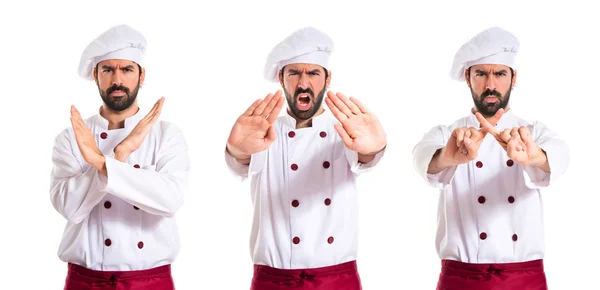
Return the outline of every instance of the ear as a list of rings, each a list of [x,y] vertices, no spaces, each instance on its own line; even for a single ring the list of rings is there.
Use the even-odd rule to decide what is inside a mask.
[[[517,70],[513,69],[512,84],[511,90],[513,87],[514,89],[515,83],[516,85],[517,74]]]
[[[465,69],[464,73],[464,77],[466,81],[467,86],[470,88],[471,86],[470,82],[470,78],[469,75],[470,77],[469,69]]]
[[[97,86],[99,86],[98,77],[97,67],[96,66],[93,70],[93,74],[94,80]]]
[[[332,72],[330,69],[328,72],[328,78],[326,80],[326,88],[328,89],[330,86],[330,84],[332,76]]]
[[[142,71],[140,73],[140,82],[139,80],[140,86],[143,85],[145,78],[145,68],[142,68]]]
[[[283,69],[278,71],[278,75],[279,81],[281,86],[284,87],[283,78]]]

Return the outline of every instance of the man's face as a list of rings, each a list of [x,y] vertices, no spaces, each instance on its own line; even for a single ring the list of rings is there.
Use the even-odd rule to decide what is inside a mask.
[[[112,59],[100,62],[95,70],[94,75],[96,83],[103,101],[109,109],[117,112],[126,110],[135,102],[140,86],[144,82],[145,70],[140,71],[138,64],[134,62],[127,60]]]
[[[324,68],[318,65],[312,64],[291,64],[285,66],[280,77],[280,82],[284,90],[289,107],[293,115],[302,120],[307,120],[313,117],[318,111],[322,103],[326,89],[328,86],[331,78],[330,73],[326,79],[326,74]]]
[[[490,64],[485,64],[481,65],[473,65],[470,70],[464,73],[471,91],[474,103],[476,108],[482,115],[490,117],[494,115],[500,108],[505,109],[508,105],[512,88],[516,79],[516,70],[512,74],[509,67],[504,65]]]

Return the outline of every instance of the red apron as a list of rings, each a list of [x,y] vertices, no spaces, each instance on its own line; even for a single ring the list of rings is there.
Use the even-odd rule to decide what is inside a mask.
[[[517,263],[485,264],[473,264],[447,260],[442,260],[442,269],[437,286],[437,290],[515,290],[548,290],[546,278],[543,266],[543,260],[539,260]]]
[[[254,274],[250,290],[269,290],[292,289],[329,290],[362,290],[361,283],[357,268],[356,261],[352,261],[336,265],[319,268],[286,270],[284,269],[278,269],[262,265],[254,265]]]
[[[159,290],[174,290],[174,283],[171,274],[171,269],[170,265],[166,265],[146,270],[132,271],[101,271],[91,270],[81,266],[69,263],[68,266],[68,272],[65,285],[64,290],[138,290],[146,289]]]

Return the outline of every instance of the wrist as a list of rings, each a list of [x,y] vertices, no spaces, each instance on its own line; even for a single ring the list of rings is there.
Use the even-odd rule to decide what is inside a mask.
[[[228,144],[227,143],[226,148],[227,153],[239,161],[243,161],[248,160],[251,158],[251,155],[243,154],[238,151],[239,150],[232,149],[230,145]]]
[[[444,147],[438,150],[433,158],[433,163],[434,167],[441,171],[442,170],[446,168],[458,165],[459,164],[455,164],[454,160],[450,158],[446,158],[446,147]]]
[[[130,153],[128,152],[119,145],[115,147],[113,151],[114,153],[114,158],[119,161],[124,162],[125,162]]]
[[[104,167],[105,169],[106,158],[103,154],[99,153],[95,159],[95,160],[92,165],[93,167],[99,171],[103,171]]]
[[[532,160],[531,165],[537,167],[544,167],[547,162],[547,156],[545,152],[540,147],[539,149],[540,153],[536,159]]]

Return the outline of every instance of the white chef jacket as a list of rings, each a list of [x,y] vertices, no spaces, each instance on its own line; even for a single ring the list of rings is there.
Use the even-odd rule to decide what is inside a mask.
[[[447,168],[438,174],[428,174],[427,169],[434,153],[445,146],[453,130],[458,127],[468,127],[481,128],[474,114],[456,121],[450,126],[438,126],[431,129],[413,149],[414,165],[420,176],[432,186],[440,189],[436,243],[436,248],[440,258],[470,263],[497,263],[529,261],[544,258],[544,242],[542,196],[541,190],[556,181],[566,170],[569,160],[568,146],[558,135],[539,122],[530,124],[514,115],[513,108],[504,113],[496,128],[502,130],[509,128],[524,126],[528,127],[536,144],[546,152],[551,172],[547,173],[537,167],[523,166],[509,159],[506,152],[491,134],[487,134],[479,149],[477,158],[469,163]]]
[[[250,249],[253,263],[281,269],[299,269],[323,267],[355,260],[357,256],[358,228],[358,212],[356,178],[359,174],[375,166],[383,156],[384,151],[378,153],[370,163],[363,164],[358,161],[358,153],[347,149],[333,126],[338,121],[327,111],[312,118],[312,127],[296,129],[296,120],[288,114],[279,117],[273,125],[277,138],[267,150],[253,154],[249,165],[242,165],[225,151],[226,162],[230,171],[243,180],[251,176],[251,196],[254,207],[254,214],[250,242]]]
[[[140,111],[126,120],[123,129],[108,130],[108,121],[98,114],[85,120],[86,125],[90,128],[100,151],[106,156],[107,177],[85,162],[79,150],[72,128],[65,129],[56,137],[53,150],[50,195],[53,207],[68,220],[57,255],[62,261],[77,264],[93,270],[116,271],[141,270],[168,264],[174,261],[179,251],[179,237],[174,215],[183,203],[183,198],[188,190],[188,173],[190,165],[187,144],[181,131],[176,125],[163,121],[156,122],[139,148],[129,156],[124,163],[113,158],[115,146],[125,138],[146,114]]]

